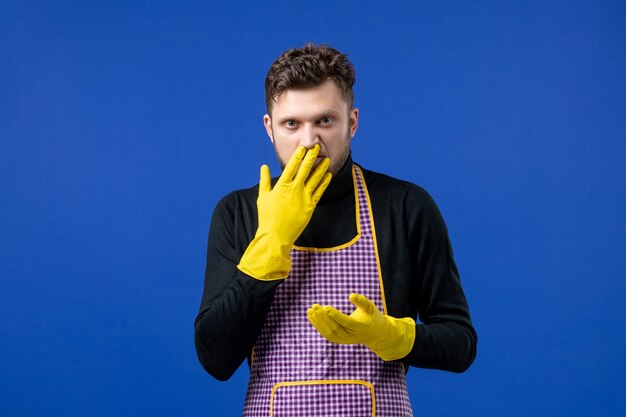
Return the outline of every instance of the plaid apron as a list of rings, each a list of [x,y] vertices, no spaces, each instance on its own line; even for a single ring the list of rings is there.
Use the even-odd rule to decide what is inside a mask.
[[[317,332],[307,319],[307,310],[314,303],[333,306],[349,315],[355,308],[347,298],[352,293],[360,293],[372,300],[381,311],[386,311],[368,195],[360,169],[354,164],[353,177],[355,188],[358,232],[356,238],[346,244],[331,249],[293,248],[291,252],[292,268],[289,276],[278,288],[263,328],[255,345],[250,372],[250,379],[243,413],[243,417],[401,417],[412,416],[403,367],[399,361],[385,362],[363,345],[342,345],[329,342]]]

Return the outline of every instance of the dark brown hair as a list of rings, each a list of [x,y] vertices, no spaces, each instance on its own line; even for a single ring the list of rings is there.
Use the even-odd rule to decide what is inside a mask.
[[[337,50],[326,45],[316,45],[309,43],[303,47],[290,49],[279,56],[271,66],[265,80],[265,99],[268,113],[269,115],[275,98],[288,89],[301,89],[312,88],[320,85],[329,79],[333,80],[342,93],[351,110],[354,99],[352,88],[355,82],[355,74],[353,66],[346,56]]]

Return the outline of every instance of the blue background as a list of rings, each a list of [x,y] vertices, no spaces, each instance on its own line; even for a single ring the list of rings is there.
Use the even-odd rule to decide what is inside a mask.
[[[294,0],[262,2],[152,1],[3,1],[0,11],[0,416],[235,416],[241,412],[248,374],[245,364],[229,382],[218,382],[202,371],[193,347],[193,324],[202,292],[207,233],[214,204],[227,192],[256,183],[260,164],[269,163],[274,173],[280,169],[260,121],[264,113],[263,82],[268,66],[284,50],[310,41],[329,44],[347,53],[357,69],[356,106],[360,108],[360,126],[353,145],[353,158],[366,167],[420,184],[433,195],[446,219],[480,344],[476,363],[463,375],[414,368],[407,374],[412,403],[417,416],[614,416],[626,414],[626,267],[626,189],[624,169],[626,118],[626,3],[619,1],[503,1],[327,2]]]

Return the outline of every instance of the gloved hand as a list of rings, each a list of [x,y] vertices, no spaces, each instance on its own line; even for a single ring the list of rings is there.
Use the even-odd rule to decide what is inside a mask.
[[[365,345],[382,359],[388,361],[400,359],[406,356],[412,349],[415,338],[415,321],[409,317],[400,319],[382,314],[371,300],[362,295],[352,293],[349,298],[356,308],[349,316],[330,306],[322,306],[316,303],[308,310],[307,315],[309,320],[322,336],[331,342],[343,344],[356,344],[361,343]]]
[[[254,238],[243,255],[238,266],[241,271],[257,279],[266,281],[286,278],[291,268],[290,250],[310,220],[317,203],[331,180],[331,173],[327,172],[330,160],[326,157],[312,170],[315,161],[320,149],[318,144],[308,150],[303,146],[298,147],[287,164],[276,184],[272,190],[269,167],[265,164],[261,167],[258,202],[258,228]]]

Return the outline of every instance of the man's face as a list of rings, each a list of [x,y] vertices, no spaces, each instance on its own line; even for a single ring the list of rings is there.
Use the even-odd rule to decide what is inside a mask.
[[[329,171],[335,175],[347,159],[350,149],[350,142],[356,131],[358,124],[358,109],[350,109],[341,92],[332,80],[328,80],[316,87],[307,89],[293,89],[287,90],[278,96],[273,104],[271,115],[264,115],[264,124],[267,132],[273,144],[280,163],[283,168],[298,147],[302,145],[311,149],[315,144],[319,144],[320,151],[316,164],[326,157],[330,159]]]

